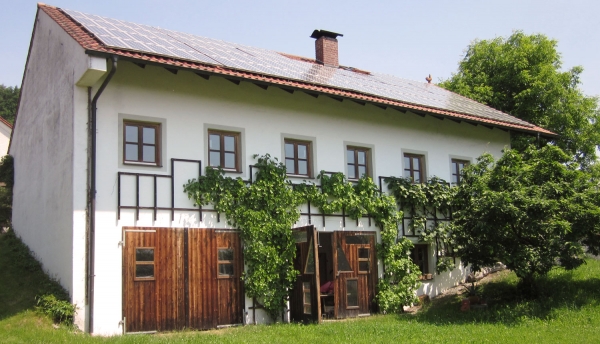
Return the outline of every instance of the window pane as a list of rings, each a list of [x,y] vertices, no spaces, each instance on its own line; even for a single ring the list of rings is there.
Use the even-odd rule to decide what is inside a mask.
[[[355,166],[353,165],[348,165],[347,168],[347,175],[349,179],[356,179],[355,168]]]
[[[131,126],[127,125],[126,128],[126,141],[129,142],[138,142],[138,127],[136,126]]]
[[[346,293],[347,291],[347,306],[350,307],[357,307],[358,305],[358,281],[356,280],[347,280]]]
[[[154,277],[154,264],[136,264],[136,268],[135,275],[136,278],[150,278]]]
[[[125,160],[134,161],[138,161],[138,145],[136,144],[126,144],[125,156]]]
[[[413,168],[416,170],[420,170],[420,159],[418,158],[413,158]]]
[[[143,146],[143,161],[146,162],[156,162],[156,155],[155,146]]]
[[[298,170],[299,168],[298,174],[305,175],[309,174],[308,173],[308,162],[306,161],[298,161]]]
[[[218,249],[218,260],[221,261],[234,260],[234,253],[233,249],[227,248],[225,249]]]
[[[298,149],[298,158],[301,159],[307,159],[307,145],[301,144],[299,144],[297,145]]]
[[[452,173],[456,173],[457,169],[457,164],[456,162],[452,162],[452,168],[451,166],[452,172]]]
[[[309,247],[309,249],[305,267],[305,274],[311,274],[315,273],[315,263],[314,248],[313,241],[311,241]]]
[[[358,258],[367,259],[369,258],[369,249],[367,248],[359,248],[358,251]]]
[[[225,168],[230,168],[235,169],[235,154],[233,153],[225,153]]]
[[[154,249],[152,248],[140,248],[136,249],[136,261],[140,261],[149,262],[147,261],[153,262],[154,260]]]
[[[220,135],[210,134],[209,137],[209,148],[212,150],[220,150]]]
[[[459,163],[459,172],[462,171],[466,164],[464,163]]]
[[[362,165],[366,164],[366,152],[362,151],[358,151],[358,163]]]
[[[347,236],[346,239],[346,244],[369,244],[370,240],[374,237],[371,235],[356,235],[352,236]]]
[[[311,303],[311,294],[309,290],[308,292],[304,292],[304,304],[306,305],[310,305]]]
[[[405,156],[404,159],[404,167],[405,169],[409,169],[410,167],[410,158]]]
[[[415,183],[419,183],[421,182],[420,178],[420,174],[417,172],[413,174],[414,179],[413,177]]]
[[[156,129],[154,128],[150,128],[144,127],[143,130],[143,143],[150,144],[155,144],[156,133]]]
[[[359,174],[359,178],[363,176],[364,175],[366,175],[366,167],[364,166],[359,166],[358,168]]]
[[[360,262],[359,263],[359,271],[362,272],[367,272],[369,271],[369,267],[370,263],[367,261],[362,261]]]
[[[458,183],[458,179],[456,174],[453,174],[451,180],[452,183]]]
[[[224,136],[224,142],[225,150],[227,151],[234,152],[235,150],[235,140],[234,136]]]
[[[307,234],[307,232],[303,230],[296,230],[292,232],[293,234],[294,239],[295,243],[303,243],[308,241]]]
[[[232,276],[234,275],[234,271],[233,264],[229,263],[223,263],[218,265],[219,267],[219,276]]]
[[[404,170],[404,172],[403,176],[406,178],[407,178],[411,177],[410,170]]]
[[[286,143],[285,146],[285,157],[288,158],[293,158],[295,157],[294,150],[294,145],[289,143]]]
[[[210,166],[221,166],[220,157],[220,153],[218,152],[210,152],[209,155],[209,162]]]
[[[285,161],[286,167],[286,173],[290,174],[294,174],[295,173],[294,166],[294,160],[292,159],[286,159],[286,163]]]
[[[354,150],[347,150],[347,163],[349,164],[353,164],[355,163],[354,156]]]
[[[341,248],[339,244],[337,246],[337,255],[338,255],[337,259],[338,271],[342,272],[346,271],[347,272],[351,272],[353,271],[347,259],[345,254]]]

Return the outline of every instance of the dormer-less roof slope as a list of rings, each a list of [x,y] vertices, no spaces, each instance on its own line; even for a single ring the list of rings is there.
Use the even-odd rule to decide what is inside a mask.
[[[140,63],[155,63],[170,68],[190,69],[198,73],[215,74],[265,85],[275,85],[288,90],[297,89],[314,94],[323,94],[342,99],[346,98],[362,103],[368,102],[383,107],[390,107],[402,111],[409,110],[418,114],[427,114],[443,118],[500,128],[551,136],[556,135],[549,131],[432,84],[411,81],[384,74],[370,73],[341,66],[337,68],[321,65],[310,59],[295,57],[269,50],[240,45],[189,34],[92,15],[70,10],[66,10],[38,3],[39,8],[49,15],[91,55],[114,55]]]

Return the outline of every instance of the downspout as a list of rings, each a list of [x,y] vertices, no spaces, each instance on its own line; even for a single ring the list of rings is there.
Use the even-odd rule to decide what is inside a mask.
[[[97,102],[100,96],[116,72],[118,56],[112,55],[112,68],[93,98],[89,106],[91,113],[90,122],[91,120],[91,136],[90,171],[90,187],[89,194],[90,200],[89,209],[89,221],[88,260],[88,295],[89,317],[89,333],[93,333],[94,305],[94,288],[95,266],[95,219],[96,197],[96,134]]]

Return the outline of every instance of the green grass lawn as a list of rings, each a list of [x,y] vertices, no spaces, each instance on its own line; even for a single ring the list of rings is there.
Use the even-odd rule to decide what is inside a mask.
[[[514,274],[506,272],[496,274],[493,281],[482,286],[482,293],[488,301],[489,309],[481,311],[459,312],[461,296],[453,296],[437,299],[416,314],[388,315],[378,315],[366,318],[329,322],[319,325],[286,324],[250,326],[211,331],[189,331],[148,335],[131,335],[108,338],[92,337],[64,326],[55,328],[47,317],[38,315],[33,309],[33,296],[37,293],[56,288],[33,263],[27,261],[19,251],[11,249],[12,243],[0,236],[0,343],[62,343],[66,342],[97,343],[160,343],[183,342],[254,343],[385,343],[396,342],[419,343],[497,343],[501,342],[520,343],[600,343],[600,261],[591,259],[583,266],[573,271],[553,270],[548,277],[540,281],[539,299],[533,301],[521,300],[516,291],[517,278]],[[23,266],[30,266],[24,273]]]

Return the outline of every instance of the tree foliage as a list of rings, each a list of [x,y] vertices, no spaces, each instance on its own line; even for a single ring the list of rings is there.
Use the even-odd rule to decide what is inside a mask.
[[[0,116],[6,119],[8,122],[13,123],[15,118],[16,113],[18,104],[18,99],[20,91],[19,86],[11,87],[0,84]]]
[[[4,186],[0,186],[0,227],[9,227],[11,223],[12,211],[12,202],[14,179],[14,161],[12,155],[6,155],[0,159],[0,183],[4,183]]]
[[[562,149],[585,169],[596,160],[596,148],[600,143],[600,124],[597,98],[585,96],[579,88],[582,67],[577,66],[565,71],[561,71],[562,63],[561,56],[557,49],[557,42],[541,34],[529,35],[517,31],[507,38],[500,37],[490,40],[476,40],[467,47],[466,55],[459,63],[458,72],[449,79],[442,82],[440,86],[557,133],[560,137],[551,141]],[[530,135],[522,134],[512,134],[512,148],[523,151],[536,139]]]
[[[579,170],[577,164],[572,162],[569,156],[557,147],[549,145],[538,150],[531,146],[522,154],[514,150],[507,150],[496,163],[489,153],[480,157],[476,163],[463,170],[463,181],[457,188],[454,203],[455,210],[452,232],[454,242],[458,254],[466,264],[471,264],[475,270],[501,261],[520,278],[525,291],[533,291],[536,278],[549,272],[551,268],[558,265],[567,269],[572,269],[584,263],[584,250],[586,245],[590,252],[597,253],[600,247],[600,198],[597,186],[592,185],[588,174]]]

